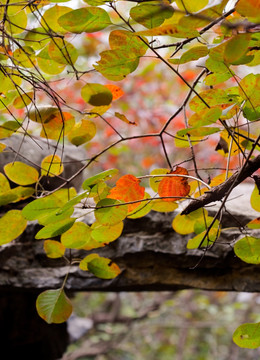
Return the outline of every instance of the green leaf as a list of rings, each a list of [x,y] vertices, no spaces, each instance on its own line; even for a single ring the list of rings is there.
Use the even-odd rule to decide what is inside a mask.
[[[39,230],[35,236],[35,239],[45,239],[53,237],[55,237],[64,233],[69,229],[71,228],[74,223],[76,219],[74,218],[66,218],[53,223],[51,223],[42,228],[40,231]]]
[[[235,36],[230,40],[227,42],[225,47],[224,54],[224,60],[228,63],[234,63],[240,59],[247,52],[250,40],[251,40],[251,34],[249,33],[245,33],[243,34],[239,34]]]
[[[225,91],[221,89],[209,89],[199,93],[200,97],[211,107],[219,105],[226,104],[232,105],[234,103],[234,99],[233,99],[227,95]],[[192,99],[189,104],[191,110],[195,112],[202,110],[207,108],[206,104],[196,95]]]
[[[0,206],[16,202],[27,199],[28,198],[34,194],[35,190],[34,188],[30,187],[25,187],[19,186],[0,194]]]
[[[101,181],[101,180],[105,181],[110,179],[114,176],[118,174],[119,170],[117,169],[108,169],[85,180],[82,185],[82,188],[85,190]]]
[[[248,223],[247,224],[246,226],[251,229],[260,229],[260,217],[257,218],[252,220]]]
[[[21,211],[19,210],[10,210],[4,215],[0,218],[0,245],[6,244],[10,242],[15,239],[22,234],[25,229],[27,225],[27,221],[26,220],[23,216]]]
[[[152,209],[154,204],[153,205],[153,201],[148,193],[145,193],[144,199],[145,197],[147,200],[147,202],[141,202],[139,206],[134,209],[134,210],[127,214],[127,218],[134,219],[142,217],[148,214]]]
[[[202,9],[208,4],[209,0],[199,0],[201,1],[193,0],[176,0],[176,3],[180,10],[184,10],[186,13],[186,11],[190,13],[197,12]]]
[[[207,211],[202,209],[199,209],[187,215],[183,215],[179,214],[173,219],[172,226],[175,232],[184,235],[194,232],[194,227],[197,221],[201,218],[203,219],[203,210],[205,216],[207,215]]]
[[[65,252],[66,249],[65,246],[58,241],[52,240],[45,240],[44,243],[44,249],[46,253],[47,257],[52,258],[59,258],[63,256]]]
[[[37,56],[37,59],[38,65],[40,69],[41,70],[47,74],[54,75],[60,74],[65,68],[67,63],[61,63],[63,64],[58,63],[51,58],[49,53],[48,50],[48,46],[44,47]]]
[[[22,93],[14,99],[13,104],[14,107],[18,109],[21,109],[25,107],[31,103],[33,98],[33,92],[28,92],[26,93]]]
[[[3,173],[0,173],[0,194],[4,193],[10,190],[10,185],[8,180]]]
[[[199,36],[199,32],[197,30],[189,28],[185,28],[181,26],[174,24],[168,24],[166,25],[162,25],[158,27],[152,29],[141,31],[135,32],[136,37],[137,36],[172,36],[178,38],[188,38],[197,37]]]
[[[251,195],[250,202],[253,209],[260,212],[260,197],[259,190],[256,184]]]
[[[108,14],[104,9],[96,7],[84,7],[79,9],[71,11],[61,16],[58,20],[59,25],[66,30],[73,33],[80,33],[84,32],[91,33],[96,32],[102,30],[108,26],[112,24],[110,18]]]
[[[177,132],[177,136],[182,136],[188,134],[191,136],[198,137],[200,137],[208,135],[213,134],[220,131],[220,128],[216,127],[204,127],[200,126],[202,127],[197,127],[184,129],[180,130]]]
[[[85,258],[80,261],[79,268],[84,271],[88,271],[89,270],[88,267],[88,263],[91,261],[95,258],[99,258],[99,255],[94,253],[87,255]]]
[[[1,139],[9,137],[21,127],[20,123],[16,121],[7,121],[0,125],[0,139]]]
[[[148,48],[146,43],[148,42],[144,39],[142,40],[138,37],[137,37],[135,33],[129,31],[123,30],[112,30],[109,36],[109,44],[112,50],[116,50],[116,49],[120,50],[125,50],[126,52],[125,56],[126,56],[130,55],[127,53],[132,53],[136,55],[137,56],[143,56],[146,52]]]
[[[61,206],[59,210],[56,213],[56,215],[60,215],[62,214],[73,207],[73,206],[77,204],[83,199],[89,196],[89,190],[86,191],[74,197],[70,200],[65,203],[65,205]]]
[[[39,224],[46,225],[52,222],[55,222],[65,218],[70,217],[74,210],[73,208],[69,208],[67,211],[60,213],[62,214],[57,214],[61,207],[65,205],[70,199],[77,195],[76,190],[73,188],[69,189],[61,189],[50,195],[35,200],[29,203],[23,208],[22,213],[25,218],[30,221],[34,220],[38,220]]]
[[[153,201],[152,202],[152,209],[153,211],[162,212],[172,212],[178,208],[178,204],[175,202],[168,202],[161,200],[155,200]]]
[[[204,82],[207,86],[212,86],[224,83],[224,82],[232,77],[232,72],[225,72],[227,73],[222,73],[210,74],[205,77]]]
[[[120,270],[118,266],[114,263],[111,262],[111,260],[103,257],[95,257],[94,259],[89,262],[88,263],[88,269],[91,273],[100,278],[105,279],[112,279],[116,277],[120,274]]]
[[[235,344],[242,348],[255,349],[259,347],[260,345],[260,323],[255,323],[257,324],[251,323],[247,323],[240,325],[235,331],[233,335],[233,340]]]
[[[196,236],[188,241],[187,245],[187,249],[196,249],[200,246],[202,247],[206,247],[210,246],[216,241],[220,234],[220,230],[216,228],[211,228],[209,231],[202,244],[201,245],[202,240],[206,234],[206,230]]]
[[[46,23],[48,24],[48,28],[54,32],[64,34],[67,32],[58,22],[58,18],[69,12],[71,12],[72,8],[65,6],[61,6],[55,5],[46,10],[43,15],[41,19],[41,24],[43,29],[46,28]]]
[[[260,239],[250,236],[245,236],[245,237],[237,241],[234,246],[234,251],[237,256],[242,260],[247,263],[254,264],[260,264]]]
[[[22,47],[24,48],[19,48],[15,50],[13,54],[13,59],[15,65],[25,67],[27,68],[31,68],[35,67],[36,60],[35,58],[35,54],[34,50],[31,47],[27,46]]]
[[[32,184],[38,181],[39,177],[39,175],[38,171],[34,168],[24,163],[18,161],[16,162],[9,163],[4,166],[4,169],[5,173],[10,180],[20,185],[27,185]]]
[[[142,25],[147,28],[151,29],[155,27],[159,26],[163,23],[165,19],[169,18],[173,15],[174,11],[174,10],[171,6],[166,7],[162,7],[160,2],[156,3],[151,3],[147,2],[146,4],[145,2],[143,3],[131,8],[130,12],[130,16],[138,23]]]
[[[81,95],[84,100],[88,103],[94,106],[104,106],[109,105],[112,101],[112,96],[113,98],[111,91],[106,87],[104,85],[92,83],[87,83],[81,90]]]
[[[171,63],[176,64],[183,64],[188,62],[197,60],[208,55],[209,50],[208,49],[206,46],[200,45],[202,46],[195,46],[183,53],[180,59],[171,59],[167,60]]]
[[[83,247],[89,243],[91,239],[91,228],[86,224],[82,222],[75,222],[71,228],[61,235],[61,242],[66,248],[75,249],[79,249]]]
[[[103,199],[97,203],[96,209],[94,212],[94,214],[97,220],[100,224],[107,225],[114,225],[120,222],[125,219],[127,215],[128,209],[126,205],[120,205],[121,203],[120,201],[112,199]]]
[[[154,176],[156,177],[151,177],[149,180],[149,184],[153,191],[156,193],[158,192],[158,187],[160,182],[163,178],[164,177]],[[164,175],[169,173],[169,169],[163,168],[157,168],[159,169],[155,169],[150,172],[150,175],[158,175],[162,174]]]
[[[43,292],[37,297],[36,306],[37,311],[40,317],[44,320],[49,324],[54,323],[58,324],[66,321],[70,316],[72,312],[72,306],[70,301],[67,297],[63,289],[57,289],[53,290],[47,290]]]
[[[246,105],[255,108],[259,106],[260,106],[260,74],[252,74],[252,73],[247,75],[240,81],[239,86],[239,93],[242,98],[247,101]]]

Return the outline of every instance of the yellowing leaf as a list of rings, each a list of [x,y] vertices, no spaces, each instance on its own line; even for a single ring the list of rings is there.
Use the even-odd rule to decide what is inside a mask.
[[[20,128],[21,125],[18,122],[14,121],[7,121],[0,125],[0,139],[2,139],[8,137],[9,137]]]
[[[96,126],[94,122],[90,120],[83,119],[78,123],[76,123],[72,129],[68,134],[68,138],[70,142],[74,145],[79,146],[91,140],[96,134]]]
[[[25,229],[27,225],[27,221],[26,220],[23,216],[20,210],[11,210],[6,213],[0,219],[0,245],[6,244],[10,242],[15,239],[22,234]]]
[[[112,96],[113,98],[111,91],[105,86],[100,84],[92,83],[87,83],[81,90],[81,95],[84,100],[90,104],[94,106],[105,106],[109,105],[112,101]]]
[[[179,197],[184,197],[188,195],[190,190],[190,186],[188,184],[187,178],[185,177],[181,177],[177,176],[179,177],[164,177],[160,182],[158,188],[158,193],[160,197],[170,197],[162,200],[167,201],[173,201],[180,200]],[[170,172],[170,175],[188,175],[188,174],[187,170],[181,167],[177,167],[175,171]],[[176,198],[173,196],[177,196]]]
[[[254,264],[260,264],[260,239],[255,237],[249,236],[245,236],[245,237],[237,241],[234,246],[234,251],[236,255],[237,256],[242,260],[247,263]]]
[[[259,217],[255,219],[254,219],[248,223],[247,222],[247,227],[251,229],[260,229],[260,217]]]
[[[4,167],[4,171],[8,178],[15,183],[19,184],[20,185],[27,185],[32,184],[38,181],[39,175],[38,171],[34,168],[24,163],[20,162],[16,161],[18,162],[13,162],[5,165]]]
[[[140,203],[134,201],[139,200],[144,198],[145,191],[145,188],[139,185],[140,181],[139,179],[132,175],[124,175],[117,181],[116,186],[110,190],[110,194],[106,197],[110,198],[124,201],[125,202],[129,202],[133,201],[135,202],[133,204],[129,204],[128,207],[128,211],[130,212],[140,205]]]
[[[196,30],[182,27],[178,25],[174,24],[169,24],[167,25],[162,25],[158,27],[153,28],[153,29],[135,32],[135,35],[142,36],[163,36],[167,35],[168,36],[172,36],[178,38],[186,38],[195,37],[199,36],[199,32]]]
[[[96,276],[103,279],[112,279],[119,275],[121,271],[119,267],[109,259],[102,257],[95,257],[95,258],[91,260],[88,264],[88,270]]]
[[[49,117],[43,125],[40,136],[46,138],[51,139],[58,140],[62,138],[63,134],[66,135],[71,131],[75,123],[75,119],[73,115],[72,114],[67,112],[63,112],[62,114],[56,111],[56,112]]]
[[[182,10],[191,13],[196,12],[202,9],[208,4],[208,0],[199,0],[201,1],[193,0],[176,0],[176,3],[180,10]]]
[[[116,240],[121,234],[123,230],[123,222],[120,222],[116,224],[112,225],[106,225],[100,224],[96,222],[92,224],[91,228],[92,232],[91,231],[91,236],[93,239],[101,244],[107,244]]]
[[[91,239],[91,231],[90,227],[86,224],[82,222],[75,222],[71,228],[61,235],[61,243],[67,248],[74,249],[78,249],[83,247],[86,246]]]
[[[128,124],[137,126],[137,125],[136,123],[131,121],[127,119],[125,115],[117,112],[115,112],[115,116],[124,122]]]
[[[260,197],[259,190],[256,184],[251,195],[250,202],[253,209],[260,212]]]
[[[243,16],[252,18],[256,18],[257,22],[258,21],[260,20],[260,14],[259,16],[260,10],[260,1],[258,0],[239,0],[237,4],[236,5],[236,11],[242,15]]]
[[[40,231],[39,230],[35,236],[35,239],[45,239],[53,237],[55,237],[64,233],[69,229],[71,228],[75,221],[75,218],[66,218],[55,222],[53,222],[44,226]]]
[[[195,61],[203,57],[207,56],[207,55],[209,51],[207,47],[203,45],[199,46],[195,46],[191,48],[182,54],[181,58],[177,59],[177,58],[167,60],[171,63],[176,64],[183,64],[191,61]]]
[[[63,256],[65,252],[66,249],[65,246],[58,241],[52,240],[45,240],[44,243],[44,249],[46,253],[46,255],[50,258],[59,258]]]
[[[58,155],[48,155],[50,156],[46,156],[42,161],[41,166],[41,173],[42,177],[43,175],[53,177],[59,175],[63,172],[64,169],[62,164],[61,159]]]
[[[37,311],[40,317],[48,323],[48,324],[55,323],[57,324],[65,322],[70,316],[72,312],[72,306],[70,301],[67,297],[63,289],[57,289],[53,290],[47,290],[43,292],[37,297],[36,306]]]
[[[127,211],[127,206],[123,205],[120,206],[121,201],[106,198],[98,202],[94,213],[97,220],[100,224],[107,225],[113,225],[118,223],[125,219],[127,215],[128,209]]]
[[[88,271],[88,263],[94,259],[95,258],[99,258],[99,255],[94,253],[87,255],[85,258],[81,260],[79,264],[79,268],[84,271]]]

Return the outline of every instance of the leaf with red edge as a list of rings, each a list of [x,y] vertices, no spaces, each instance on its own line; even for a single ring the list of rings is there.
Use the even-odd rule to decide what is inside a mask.
[[[111,84],[110,84],[103,85],[109,89],[113,96],[112,100],[116,100],[122,96],[123,94],[124,96],[124,92],[119,86]]]
[[[179,197],[184,197],[188,195],[190,190],[190,186],[188,184],[187,178],[185,177],[175,176],[177,177],[166,177],[162,179],[158,187],[158,193],[160,197],[170,197],[166,199],[162,199],[165,201],[174,201],[179,200]],[[175,171],[170,172],[171,175],[188,175],[188,171],[186,169],[181,167],[177,167]],[[174,196],[178,196],[175,199]]]
[[[145,188],[139,185],[140,182],[141,181],[134,176],[129,174],[123,176],[117,181],[116,186],[110,190],[110,194],[106,197],[110,198],[124,201],[125,202],[129,202],[143,199],[145,194]],[[131,204],[128,205],[128,212],[132,211],[133,210],[140,205],[140,201],[135,203]]]

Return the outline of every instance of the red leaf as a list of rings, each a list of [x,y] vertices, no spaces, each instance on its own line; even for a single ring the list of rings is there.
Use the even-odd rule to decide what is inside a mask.
[[[109,198],[125,201],[123,202],[129,202],[143,199],[145,194],[145,188],[139,185],[140,180],[135,177],[136,176],[130,175],[123,175],[117,182],[115,187],[110,190],[110,194],[106,197]],[[128,210],[129,212],[133,210],[140,205],[140,201],[136,203],[130,204],[128,206]]]
[[[188,195],[190,190],[190,186],[188,184],[187,178],[177,176],[179,177],[166,177],[162,179],[159,185],[158,189],[158,193],[160,197],[172,197],[167,199],[162,199],[165,201],[175,201],[180,199],[178,197],[183,197],[184,197]],[[170,172],[170,174],[188,175],[188,173],[186,169],[181,167],[177,167],[175,171]],[[177,196],[177,197],[178,198],[172,198],[173,196]]]
[[[104,86],[107,87],[111,92],[113,96],[112,100],[115,100],[119,98],[123,95],[124,95],[124,93],[122,89],[116,85],[111,84],[108,84]]]

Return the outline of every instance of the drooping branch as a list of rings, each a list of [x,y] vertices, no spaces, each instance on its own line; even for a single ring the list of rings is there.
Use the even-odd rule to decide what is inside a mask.
[[[187,207],[182,211],[181,215],[186,215],[209,204],[213,202],[222,200],[227,193],[231,187],[234,188],[241,183],[247,178],[249,177],[256,171],[260,168],[260,154],[252,160],[248,161],[244,168],[243,166],[243,171],[238,171],[235,173],[223,183],[215,187],[211,190],[206,192],[200,197],[195,199],[197,201],[191,201]]]

